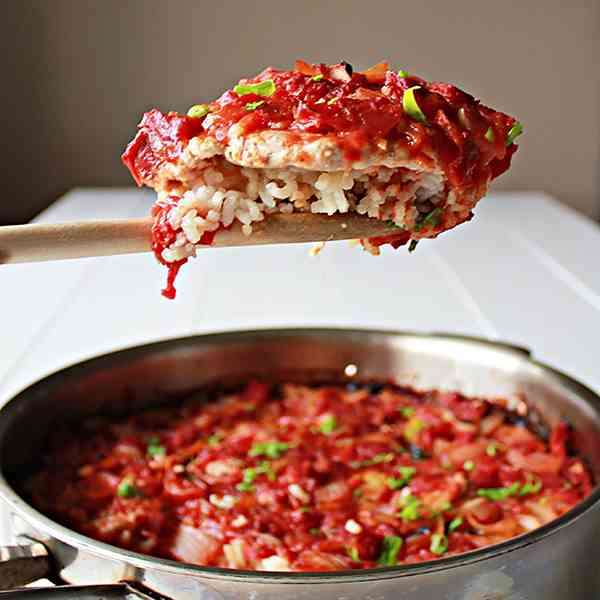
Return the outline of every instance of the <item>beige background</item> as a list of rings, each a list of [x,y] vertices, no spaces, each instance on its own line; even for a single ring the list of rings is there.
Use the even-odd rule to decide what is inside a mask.
[[[27,1],[10,0],[2,3],[3,15],[0,28],[3,91],[0,97],[4,141],[1,160],[4,173],[3,199],[0,205],[0,224],[28,219],[63,191],[76,185],[120,185],[132,183],[118,158],[123,147],[133,135],[142,111],[154,106],[182,111],[194,103],[210,99],[242,76],[255,73],[267,64],[288,67],[297,56],[312,61],[335,62],[344,58],[360,69],[387,57],[395,65],[433,79],[457,83],[492,105],[520,118],[526,129],[513,169],[498,182],[499,189],[544,189],[589,215],[600,215],[600,4],[599,0],[493,1],[444,0],[436,1],[261,1],[220,2],[135,0],[49,0]]]

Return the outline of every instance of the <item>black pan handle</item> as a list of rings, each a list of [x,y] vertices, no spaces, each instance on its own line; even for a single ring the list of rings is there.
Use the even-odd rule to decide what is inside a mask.
[[[61,585],[53,587],[36,587],[30,588],[20,587],[40,579],[51,578],[51,562],[49,552],[43,544],[33,541],[29,544],[10,546],[0,546],[0,596],[2,600],[16,599],[21,600],[30,598],[34,600],[48,598],[80,600],[84,598],[88,600],[96,599],[111,600],[123,599],[128,600],[170,600],[170,599],[134,581],[103,585],[91,585],[83,586]]]
[[[50,559],[48,551],[42,543],[34,542],[30,544],[14,546],[0,546],[0,590],[5,590],[30,583],[39,579],[46,577],[50,574]]]
[[[0,593],[0,599],[5,600],[121,600],[172,600],[134,583],[123,583],[100,585],[64,585],[53,587],[38,587],[20,588]]]

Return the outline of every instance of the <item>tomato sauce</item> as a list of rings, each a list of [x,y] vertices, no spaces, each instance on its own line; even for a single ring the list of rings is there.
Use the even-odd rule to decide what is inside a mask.
[[[512,117],[484,106],[472,96],[450,84],[432,83],[414,75],[403,76],[387,69],[385,62],[364,73],[353,72],[348,65],[310,65],[297,60],[296,69],[289,71],[267,68],[255,78],[245,80],[246,86],[271,80],[276,89],[270,97],[228,90],[218,99],[209,105],[209,112],[200,119],[171,112],[164,114],[155,109],[144,115],[136,137],[127,148],[122,158],[138,184],[150,179],[165,161],[175,162],[191,138],[202,133],[226,145],[231,127],[238,124],[243,134],[267,130],[337,136],[339,145],[350,161],[360,158],[362,151],[383,139],[403,143],[412,156],[418,157],[426,151],[435,152],[453,185],[474,185],[498,176],[508,168],[516,146],[507,144],[508,132],[516,122]],[[427,122],[420,123],[404,110],[403,99],[406,89],[419,85],[414,94]],[[261,103],[254,110],[247,110],[252,103]]]
[[[63,524],[93,538],[142,553],[198,564],[244,569],[314,571],[369,568],[427,561],[491,545],[531,530],[565,513],[590,493],[593,483],[585,462],[571,450],[572,430],[561,422],[548,436],[529,428],[522,418],[506,409],[506,403],[436,391],[421,392],[386,384],[313,385],[275,384],[252,381],[235,393],[202,392],[182,401],[120,419],[95,418],[55,433],[44,457],[45,467],[27,483],[34,505]]]

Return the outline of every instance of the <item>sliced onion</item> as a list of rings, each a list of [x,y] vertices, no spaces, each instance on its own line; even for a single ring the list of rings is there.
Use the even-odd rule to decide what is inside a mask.
[[[506,458],[509,463],[515,467],[521,469],[542,475],[554,475],[558,474],[561,468],[563,461],[562,457],[540,452],[534,452],[526,455],[519,451],[514,449],[509,449],[506,454]]]
[[[209,564],[210,560],[216,555],[220,548],[220,543],[214,538],[205,533],[200,530],[188,525],[180,525],[173,541],[171,552],[175,558],[181,561],[201,565]]]

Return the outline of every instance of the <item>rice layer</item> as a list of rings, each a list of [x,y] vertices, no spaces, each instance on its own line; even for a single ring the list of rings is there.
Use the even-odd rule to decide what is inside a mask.
[[[162,258],[167,262],[174,262],[193,255],[204,233],[228,227],[237,221],[241,224],[243,233],[251,236],[253,223],[261,221],[273,213],[311,212],[328,214],[355,212],[373,218],[392,221],[400,228],[413,230],[418,229],[419,218],[435,210],[465,213],[466,207],[453,202],[454,194],[446,192],[442,173],[405,168],[372,167],[360,170],[325,172],[296,169],[267,169],[239,167],[218,156],[202,162],[202,168],[194,170],[194,180],[186,191],[179,192],[180,201],[169,211],[168,222],[177,233],[176,241],[162,251]],[[173,191],[163,190],[158,197],[173,196]],[[455,218],[463,220],[458,213]]]

